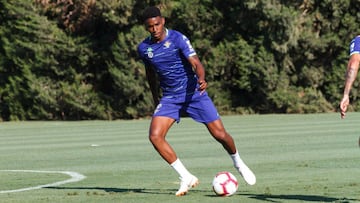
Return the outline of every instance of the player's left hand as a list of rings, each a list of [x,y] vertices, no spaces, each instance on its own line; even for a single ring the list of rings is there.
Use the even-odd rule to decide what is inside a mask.
[[[198,89],[201,93],[202,95],[204,93],[208,85],[206,81],[204,80],[200,80],[198,81],[199,87],[199,89]]]

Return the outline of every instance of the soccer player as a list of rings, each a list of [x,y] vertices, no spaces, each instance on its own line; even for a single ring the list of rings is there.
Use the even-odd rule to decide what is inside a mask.
[[[347,65],[347,68],[345,76],[345,84],[344,88],[343,97],[340,103],[340,110],[341,118],[345,118],[346,113],[350,100],[349,102],[349,97],[350,91],[355,80],[356,79],[359,67],[360,59],[360,35],[358,36],[357,36],[351,41],[350,46],[350,58]]]
[[[151,120],[149,132],[149,140],[160,155],[179,175],[181,180],[179,189],[176,193],[176,196],[182,196],[186,194],[191,187],[195,187],[199,182],[197,178],[187,170],[165,138],[168,131],[175,121],[180,122],[180,115],[184,112],[193,119],[198,122],[205,124],[210,133],[224,148],[228,153],[232,159],[235,167],[249,185],[253,185],[257,182],[254,174],[243,161],[240,157],[233,139],[225,130],[216,108],[206,91],[208,85],[205,79],[205,70],[189,40],[186,36],[177,31],[165,28],[165,20],[158,7],[149,7],[143,11],[143,20],[146,30],[151,34],[138,45],[138,53],[144,63],[147,77],[156,107]],[[162,91],[162,96],[160,100],[160,88]]]

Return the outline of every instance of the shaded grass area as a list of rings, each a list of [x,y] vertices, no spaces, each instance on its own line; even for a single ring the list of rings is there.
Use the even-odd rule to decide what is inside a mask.
[[[360,202],[360,169],[360,150],[358,144],[360,133],[360,113],[349,113],[345,120],[341,120],[338,114],[275,115],[227,116],[222,118],[227,131],[233,136],[242,157],[257,176],[257,185],[247,186],[238,173],[233,169],[231,160],[222,148],[208,133],[205,127],[187,118],[183,118],[179,124],[175,124],[168,134],[168,139],[185,165],[200,179],[200,185],[192,190],[184,197],[174,197],[179,183],[177,175],[156,153],[149,142],[147,136],[149,120],[117,121],[42,122],[13,122],[0,124],[0,170],[36,170],[75,171],[88,177],[84,180],[74,183],[17,193],[0,194],[1,201],[6,202],[136,202],[285,202]],[[0,171],[0,191],[34,186],[68,179],[62,174],[36,174],[22,173],[16,174]],[[218,197],[212,192],[211,183],[213,176],[219,171],[229,171],[236,175],[239,181],[239,191],[233,196],[225,198]]]

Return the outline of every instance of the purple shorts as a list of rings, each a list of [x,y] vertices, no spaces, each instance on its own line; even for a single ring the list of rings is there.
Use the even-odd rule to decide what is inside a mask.
[[[153,117],[158,116],[163,116],[172,118],[179,122],[181,116],[184,113],[196,121],[202,123],[209,123],[216,120],[220,118],[216,108],[213,103],[205,91],[201,96],[199,91],[195,91],[194,94],[187,95],[165,96],[161,98],[160,102],[156,108],[154,112]]]

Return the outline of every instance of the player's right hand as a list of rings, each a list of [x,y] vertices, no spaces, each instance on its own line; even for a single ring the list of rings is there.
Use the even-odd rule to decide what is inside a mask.
[[[349,104],[349,97],[348,95],[344,95],[340,103],[340,110],[341,118],[344,119],[346,115],[347,108]]]

